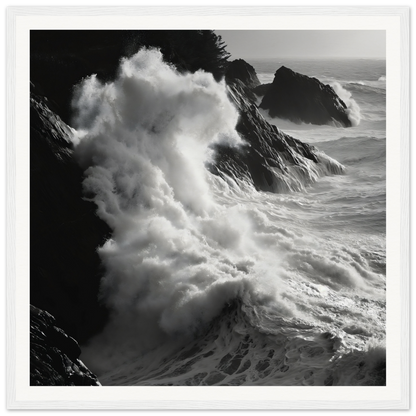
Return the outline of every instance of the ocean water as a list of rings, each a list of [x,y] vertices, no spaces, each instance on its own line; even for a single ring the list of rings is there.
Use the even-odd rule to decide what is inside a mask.
[[[83,347],[83,359],[105,385],[381,385],[385,382],[386,267],[385,242],[385,108],[386,78],[384,61],[251,61],[262,82],[270,82],[280,64],[332,84],[346,102],[355,125],[349,129],[332,126],[297,125],[284,120],[268,119],[290,135],[313,145],[345,166],[345,175],[326,176],[299,192],[278,194],[256,191],[250,183],[214,176],[204,167],[213,157],[212,144],[225,142],[238,147],[242,141],[235,130],[238,114],[228,98],[226,83],[216,83],[210,74],[201,73],[181,75],[164,63],[159,51],[144,50],[122,63],[118,78],[112,83],[102,84],[93,75],[78,86],[74,98],[74,140],[78,161],[85,170],[84,188],[87,196],[97,203],[97,213],[113,230],[113,236],[98,250],[105,270],[99,298],[111,309],[111,319],[104,331]]]

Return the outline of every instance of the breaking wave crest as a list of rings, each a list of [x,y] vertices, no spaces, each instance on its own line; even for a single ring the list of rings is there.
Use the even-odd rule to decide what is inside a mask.
[[[79,133],[76,154],[86,173],[84,188],[98,207],[97,214],[113,228],[113,236],[98,250],[107,272],[101,287],[101,298],[114,311],[112,328],[108,333],[119,337],[118,342],[122,344],[124,336],[136,349],[135,334],[146,334],[146,339],[139,338],[139,350],[153,348],[167,335],[193,333],[199,326],[211,320],[222,308],[225,302],[242,294],[249,288],[252,293],[258,292],[246,272],[254,262],[244,255],[246,249],[244,235],[250,232],[250,224],[238,210],[231,214],[216,203],[204,163],[210,159],[210,145],[223,140],[236,145],[241,141],[234,128],[239,116],[227,97],[225,84],[216,82],[211,75],[203,72],[181,75],[162,61],[162,53],[152,50],[143,50],[131,58],[122,62],[118,78],[114,83],[102,84],[93,76],[82,83],[77,89],[74,100],[76,114],[74,121]]]
[[[360,108],[356,101],[352,98],[352,94],[348,91],[338,82],[331,82],[330,84],[333,89],[338,96],[343,100],[347,107],[346,111],[349,119],[353,126],[358,126],[360,122],[361,118]]]
[[[205,165],[212,161],[212,144],[224,142],[237,147],[242,143],[235,129],[239,114],[228,99],[225,82],[217,82],[208,73],[181,74],[164,62],[160,51],[144,49],[121,63],[117,78],[114,82],[103,84],[93,75],[77,87],[74,97],[76,158],[85,170],[84,194],[97,205],[97,214],[112,227],[112,236],[98,251],[105,269],[100,296],[112,313],[107,328],[84,348],[84,361],[109,383],[152,384],[185,384],[191,379],[200,384],[219,384],[225,377],[216,375],[194,366],[202,352],[222,361],[224,350],[235,357],[245,354],[239,346],[246,336],[250,339],[247,356],[265,355],[264,369],[256,368],[238,357],[233,374],[224,363],[218,373],[247,375],[239,384],[258,383],[273,358],[282,362],[266,376],[266,383],[292,382],[299,370],[306,381],[306,368],[298,358],[282,357],[282,345],[309,348],[314,342],[326,344],[325,338],[336,339],[327,350],[336,357],[353,349],[363,349],[375,335],[374,328],[383,327],[384,279],[379,269],[384,257],[346,246],[343,239],[328,241],[325,235],[311,234],[309,213],[303,209],[312,201],[300,198],[257,192],[249,184],[211,174]],[[323,153],[317,152],[321,173],[303,165],[304,173],[320,176],[343,168]],[[195,345],[195,351],[187,354],[194,362],[183,368],[185,345]],[[309,380],[322,385],[332,370]],[[167,362],[165,371],[156,376],[156,368]],[[273,347],[260,346],[260,341],[268,339]],[[223,310],[236,302],[238,306],[229,313]],[[202,361],[214,369],[219,362]],[[179,368],[182,375],[178,378],[170,373]],[[284,378],[275,376],[290,369]],[[360,327],[352,326],[358,316]],[[299,363],[290,366],[287,360]]]
[[[313,331],[313,327],[298,320],[288,320],[270,310],[261,311],[247,301],[234,300],[222,310],[221,314],[212,321],[206,332],[173,354],[164,355],[164,350],[159,350],[151,353],[146,361],[134,360],[104,376],[102,382],[107,385],[176,385],[199,386],[221,385],[226,386],[240,385],[335,386],[349,385],[372,386],[385,385],[385,369],[386,365],[384,344],[370,341],[360,350],[350,351],[343,346],[341,335],[323,331],[319,334]]]

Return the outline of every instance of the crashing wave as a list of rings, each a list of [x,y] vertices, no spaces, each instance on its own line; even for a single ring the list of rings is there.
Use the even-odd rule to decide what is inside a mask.
[[[331,254],[322,255],[312,249],[315,243],[295,231],[267,226],[267,215],[255,208],[258,195],[256,189],[276,191],[299,190],[325,175],[343,173],[343,166],[319,151],[285,134],[265,121],[252,101],[245,97],[242,82],[218,82],[208,73],[181,74],[164,62],[160,51],[143,49],[129,59],[123,59],[116,81],[104,84],[94,76],[84,80],[77,88],[74,98],[75,124],[77,131],[75,155],[85,171],[84,189],[86,196],[97,204],[97,214],[112,228],[112,236],[97,250],[106,271],[101,283],[100,299],[112,312],[108,325],[84,350],[84,356],[91,369],[112,383],[111,369],[120,367],[119,383],[167,384],[172,383],[229,384],[286,383],[279,375],[287,372],[287,382],[294,383],[294,374],[306,370],[302,363],[291,368],[285,360],[282,345],[294,345],[294,351],[310,346],[305,336],[327,343],[319,334],[329,332],[325,328],[314,330],[297,305],[301,301],[290,297],[292,278],[285,280],[284,260],[289,271],[296,267],[312,279],[327,287],[333,301],[337,292],[355,289],[378,296],[380,278],[359,255],[342,253],[338,256],[331,245]],[[236,332],[226,333],[233,323],[253,340],[246,356],[265,356],[254,365],[235,358],[242,352],[242,338]],[[224,317],[223,307],[236,299],[243,299],[243,305]],[[324,385],[329,375],[319,372],[304,379]],[[271,350],[259,344],[258,339],[266,336],[277,353],[266,359]],[[196,344],[194,352],[186,352],[193,362],[184,361],[181,350],[191,343]],[[218,332],[228,340],[220,347],[215,342],[209,346]],[[227,191],[236,193],[238,197],[226,203]],[[233,364],[226,363],[224,349],[231,355]],[[270,312],[274,315],[272,327],[266,322]],[[129,379],[127,368],[138,370]],[[281,365],[271,366],[271,360],[282,360]],[[282,339],[281,328],[289,328]],[[251,203],[239,204],[246,197]],[[212,367],[209,373],[200,366]],[[260,310],[264,314],[259,318],[255,312]],[[293,289],[298,294],[300,285]]]

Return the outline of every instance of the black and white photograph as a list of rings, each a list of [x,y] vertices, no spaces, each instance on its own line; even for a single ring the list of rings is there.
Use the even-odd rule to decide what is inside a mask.
[[[212,11],[200,8],[185,10],[148,8],[46,9],[17,8],[9,13],[10,50],[9,80],[9,155],[17,161],[8,167],[13,184],[9,191],[8,270],[7,305],[9,404],[14,408],[63,409],[362,409],[408,408],[408,315],[409,311],[408,208],[408,61],[408,8],[338,10],[311,8],[303,15],[288,8],[250,14],[253,9]]]
[[[385,328],[386,324],[386,254],[386,86],[385,33],[381,31],[227,31],[204,30],[118,31],[31,31],[30,69],[31,83],[30,182],[31,200],[31,385],[190,386],[239,385],[318,386],[382,386],[386,384]]]

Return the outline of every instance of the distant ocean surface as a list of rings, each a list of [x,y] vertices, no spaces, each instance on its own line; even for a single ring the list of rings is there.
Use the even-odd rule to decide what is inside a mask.
[[[102,287],[102,300],[113,309],[112,323],[84,349],[83,359],[105,385],[379,385],[385,383],[386,269],[386,82],[385,60],[251,60],[262,83],[272,82],[275,71],[282,65],[331,85],[346,103],[355,125],[350,128],[296,124],[284,120],[265,118],[285,132],[316,147],[345,166],[345,174],[325,177],[300,192],[276,194],[257,191],[247,183],[227,182],[207,172],[203,165],[203,143],[209,143],[214,127],[220,132],[229,131],[230,139],[237,140],[231,131],[236,116],[226,102],[224,91],[207,78],[202,81],[212,89],[213,102],[198,100],[199,89],[175,75],[152,54],[142,54],[140,64],[130,63],[125,71],[141,71],[138,88],[146,99],[140,108],[144,115],[140,127],[155,121],[151,136],[143,130],[141,143],[133,142],[132,125],[118,125],[119,113],[132,107],[120,101],[117,118],[108,116],[115,104],[120,81],[109,94],[113,100],[105,107],[106,131],[117,131],[117,147],[103,137],[101,129],[80,119],[78,134],[80,160],[92,154],[101,164],[99,169],[88,171],[87,186],[100,196],[99,213],[115,230],[113,237],[99,251],[106,273]],[[93,79],[86,82],[78,96],[80,108],[98,113],[105,100],[104,88]],[[198,111],[213,115],[214,125],[192,121]],[[171,101],[172,90],[179,91],[190,105]],[[161,128],[174,117],[181,122],[165,131]]]
[[[254,60],[250,62],[255,68],[261,83],[269,83],[273,81],[275,71],[283,65],[299,73],[316,78],[322,82],[331,85],[348,106],[355,125],[350,128],[334,128],[330,126],[316,126],[308,124],[298,125],[286,120],[272,119],[268,116],[266,111],[261,111],[267,120],[292,136],[315,146],[343,164],[348,170],[347,176],[327,178],[320,181],[307,192],[328,197],[323,204],[326,210],[333,210],[329,218],[324,221],[328,226],[333,222],[340,232],[343,226],[347,234],[353,230],[361,234],[378,236],[382,242],[385,238],[385,227],[386,185],[385,180],[386,158],[386,65],[385,60],[353,59],[309,60],[292,59],[286,60],[276,59],[274,60]]]

